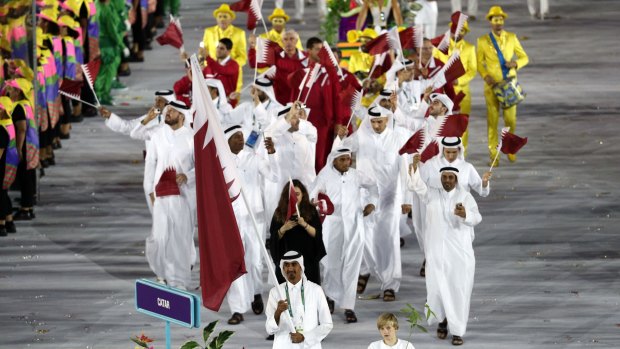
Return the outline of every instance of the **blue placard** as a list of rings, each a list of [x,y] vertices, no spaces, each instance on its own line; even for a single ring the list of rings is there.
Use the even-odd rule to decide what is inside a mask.
[[[148,315],[186,327],[190,328],[195,327],[200,327],[200,300],[195,294],[188,292],[176,289],[145,279],[136,280],[135,297],[136,307],[137,311],[144,313]]]

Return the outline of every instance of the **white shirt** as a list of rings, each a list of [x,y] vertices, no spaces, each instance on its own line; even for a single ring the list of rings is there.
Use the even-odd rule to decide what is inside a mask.
[[[371,343],[368,347],[368,349],[415,349],[413,345],[409,342],[404,340],[398,339],[397,338],[397,342],[395,345],[391,346],[385,344],[383,340],[378,341]]]

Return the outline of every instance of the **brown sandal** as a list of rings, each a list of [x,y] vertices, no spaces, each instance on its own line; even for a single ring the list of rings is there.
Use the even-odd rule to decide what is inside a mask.
[[[439,323],[437,330],[437,337],[442,340],[447,338],[448,333],[447,326],[447,322],[445,319],[443,322]]]
[[[230,319],[228,320],[228,324],[232,325],[236,325],[244,321],[244,318],[242,314],[238,313],[234,313]]]
[[[356,323],[358,320],[354,311],[350,309],[346,309],[344,312],[345,315],[345,319],[347,323]]]
[[[365,274],[367,275],[359,275],[358,280],[357,288],[357,292],[358,294],[362,294],[365,290],[370,276],[370,274]]]
[[[384,302],[388,302],[395,301],[395,294],[393,290],[391,289],[387,289],[386,291],[385,289],[383,296],[383,300]]]
[[[464,342],[462,338],[462,337],[454,335],[453,336],[452,341],[452,345],[457,346],[459,346],[463,344]]]

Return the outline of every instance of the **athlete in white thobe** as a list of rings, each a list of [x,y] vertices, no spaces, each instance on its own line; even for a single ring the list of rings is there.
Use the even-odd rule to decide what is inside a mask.
[[[353,311],[355,305],[357,280],[361,266],[364,246],[364,228],[363,217],[372,213],[377,205],[378,195],[378,189],[376,180],[351,167],[351,150],[343,147],[335,148],[328,158],[327,164],[321,171],[317,177],[310,197],[316,199],[319,193],[326,194],[334,205],[334,211],[331,215],[327,215],[323,223],[323,239],[327,252],[326,258],[321,261],[325,263],[322,286],[327,296],[339,306],[345,309],[345,318],[347,322],[356,322],[357,318]],[[366,189],[370,194],[368,200],[363,204],[361,192],[362,188]]]
[[[375,106],[368,109],[368,118],[363,122],[358,131],[342,141],[342,145],[352,150],[356,155],[356,162],[357,170],[375,178],[378,185],[379,197],[377,211],[366,219],[366,235],[364,264],[361,274],[375,273],[381,282],[381,288],[384,292],[384,300],[389,301],[394,300],[394,293],[399,290],[402,274],[401,267],[399,221],[402,210],[401,204],[406,190],[406,159],[398,153],[401,148],[411,135],[411,131],[398,127],[393,128],[389,127],[394,114],[385,108]],[[339,138],[334,145],[339,146]]]
[[[471,294],[473,287],[475,267],[475,259],[472,243],[474,239],[474,226],[480,223],[482,219],[475,200],[471,194],[458,185],[458,169],[451,167],[442,168],[437,175],[441,177],[442,189],[428,187],[421,178],[418,164],[419,158],[414,160],[413,170],[408,182],[409,189],[415,191],[422,202],[426,205],[425,222],[427,235],[426,246],[426,267],[428,271],[426,278],[427,294],[427,303],[436,316],[428,318],[429,326],[440,319],[447,319],[448,330],[453,334],[453,345],[457,339],[462,343],[462,337],[465,333],[468,320]],[[438,330],[438,336],[441,336],[443,321]]]
[[[190,117],[188,108],[181,102],[172,101],[168,106],[165,120],[166,124],[151,136],[152,144],[152,150],[147,153],[145,168],[145,179],[146,187],[153,201],[153,224],[151,234],[147,239],[145,253],[150,266],[160,282],[164,280],[172,287],[186,288],[189,284],[191,277],[191,268],[195,254],[195,247],[193,241],[194,215],[192,209],[195,205],[195,180],[193,131],[184,124]],[[163,190],[176,185],[177,193],[171,193]],[[167,180],[167,175],[173,171],[171,180]]]
[[[299,253],[294,251],[288,251],[280,261],[280,270],[287,281],[278,285],[280,292],[275,287],[270,290],[268,303],[265,310],[266,318],[266,332],[274,335],[273,349],[322,349],[321,342],[330,332],[333,327],[331,316],[324,292],[320,286],[308,280],[304,274],[303,256]]]
[[[253,149],[246,146],[241,125],[234,125],[224,130],[236,164],[242,187],[246,195],[257,223],[260,236],[256,232],[244,201],[240,198],[232,202],[233,208],[243,243],[245,253],[244,257],[247,273],[235,280],[228,291],[227,299],[233,317],[229,320],[229,324],[237,324],[243,320],[243,314],[249,310],[252,302],[257,304],[251,308],[258,314],[262,313],[263,303],[261,295],[262,291],[262,259],[260,253],[260,244],[265,244],[261,234],[265,229],[263,198],[263,180],[268,180],[274,182],[278,181],[278,167],[274,151],[271,146],[266,159]]]

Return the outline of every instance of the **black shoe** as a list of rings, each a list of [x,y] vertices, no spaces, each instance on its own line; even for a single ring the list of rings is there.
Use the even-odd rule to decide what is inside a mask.
[[[117,74],[117,76],[124,77],[130,76],[131,75],[131,71],[129,67],[127,69],[119,70]]]
[[[7,233],[16,233],[17,231],[15,223],[12,221],[6,221],[5,224],[5,228]]]
[[[80,113],[80,115],[72,115],[70,118],[70,122],[73,123],[78,123],[83,122],[83,117]],[[61,138],[62,140],[62,136],[61,134]]]
[[[52,149],[54,150],[61,149],[62,147],[61,143],[59,142],[54,142],[52,145]]]
[[[32,209],[28,211],[28,214],[31,219],[35,219],[36,217],[34,213],[34,210]],[[36,198],[35,200],[35,205],[36,203]]]
[[[7,231],[4,225],[0,225],[0,237],[6,237],[8,235],[7,232]]]
[[[49,161],[46,159],[42,160],[40,160],[41,167],[44,168],[48,168],[49,166]],[[40,176],[43,177],[43,175]]]
[[[66,134],[61,133],[60,132],[59,137],[61,140],[65,140],[70,139],[70,133],[66,133]],[[59,141],[60,148],[62,148],[62,146],[60,142]]]
[[[255,295],[254,296],[254,300],[251,304],[251,307],[253,311],[256,315],[259,315],[263,313],[264,309],[264,305],[263,300],[261,294],[257,294]]]
[[[272,333],[270,336],[269,334],[266,338],[266,340],[271,341],[275,340],[274,339],[274,335]]]
[[[51,166],[55,166],[56,165],[55,161],[55,157],[52,157],[47,160],[48,164],[49,165]]]
[[[400,238],[400,247],[403,247],[405,244],[405,240],[402,238]]]
[[[241,323],[244,319],[243,315],[239,313],[234,313],[230,319],[228,320],[228,324],[231,325],[236,325]]]
[[[13,220],[18,221],[23,221],[32,220],[34,216],[34,213],[31,214],[29,211],[20,209],[17,213],[13,215]]]
[[[153,48],[150,42],[148,43],[146,43],[144,47],[145,50],[153,50]]]

